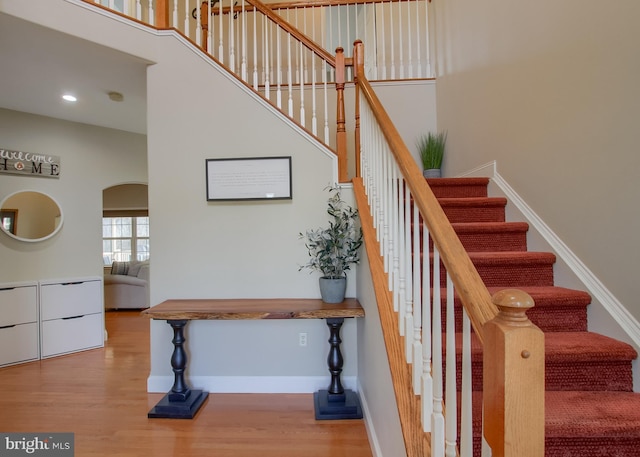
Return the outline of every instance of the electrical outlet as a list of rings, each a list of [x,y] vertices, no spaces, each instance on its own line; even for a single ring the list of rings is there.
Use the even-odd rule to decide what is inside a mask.
[[[299,333],[299,346],[301,346],[302,347],[307,346],[307,333]]]

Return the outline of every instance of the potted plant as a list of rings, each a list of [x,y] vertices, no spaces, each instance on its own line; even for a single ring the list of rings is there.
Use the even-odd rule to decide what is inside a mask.
[[[346,288],[346,271],[350,269],[350,265],[359,263],[359,249],[362,245],[363,235],[361,227],[357,224],[358,214],[357,210],[349,206],[341,198],[339,190],[335,188],[330,188],[327,212],[330,218],[328,227],[308,230],[304,234],[299,232],[299,238],[304,240],[310,257],[308,263],[301,266],[298,270],[307,269],[318,271],[322,275],[319,280],[321,296],[325,303],[341,303],[344,299]]]
[[[441,169],[447,136],[447,132],[434,133],[430,132],[426,135],[423,135],[418,139],[416,144],[419,152],[423,167],[423,173],[424,177],[441,177]]]

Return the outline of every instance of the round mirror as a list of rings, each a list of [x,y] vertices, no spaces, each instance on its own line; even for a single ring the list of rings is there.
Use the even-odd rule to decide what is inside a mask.
[[[35,191],[18,191],[7,196],[0,205],[0,227],[4,233],[18,240],[31,242],[47,240],[59,231],[62,225],[63,217],[61,208],[55,200],[48,195]]]

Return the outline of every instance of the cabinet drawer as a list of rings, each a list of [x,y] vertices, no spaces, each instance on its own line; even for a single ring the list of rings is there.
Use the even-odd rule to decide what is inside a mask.
[[[38,359],[38,325],[35,323],[21,324],[10,327],[0,328],[0,366],[29,361]]]
[[[41,286],[41,319],[44,321],[53,319],[85,315],[102,312],[102,305],[100,281],[96,280],[89,281],[49,284],[45,284]]]
[[[42,358],[93,348],[104,346],[104,325],[102,312],[73,318],[49,320],[41,323],[41,354]]]
[[[34,284],[33,286],[23,286],[0,289],[0,327],[37,321],[37,288]]]

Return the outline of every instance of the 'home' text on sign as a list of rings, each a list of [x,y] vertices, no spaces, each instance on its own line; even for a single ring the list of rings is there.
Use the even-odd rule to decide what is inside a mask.
[[[0,173],[7,173],[55,178],[59,178],[60,174],[60,158],[56,156],[26,152],[0,149]]]

